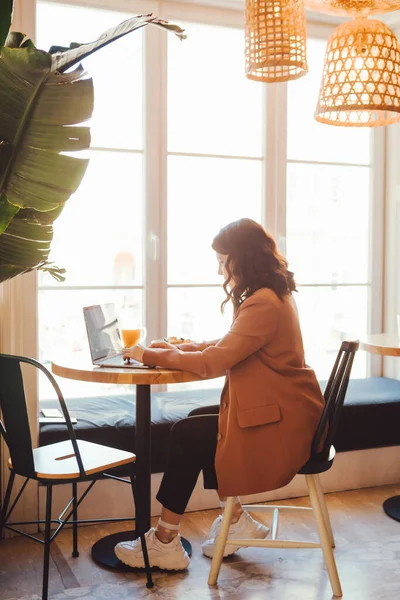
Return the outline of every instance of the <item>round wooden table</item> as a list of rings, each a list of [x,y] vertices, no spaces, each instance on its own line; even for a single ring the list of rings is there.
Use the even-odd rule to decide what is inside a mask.
[[[389,356],[400,357],[400,337],[394,334],[372,334],[360,340],[360,349],[383,356]],[[400,494],[386,499],[383,504],[383,508],[386,514],[395,520],[400,521]]]
[[[136,422],[135,441],[136,467],[136,534],[150,530],[151,485],[151,384],[172,384],[197,381],[205,379],[193,373],[159,368],[110,368],[93,366],[88,356],[77,355],[53,360],[51,367],[53,373],[61,377],[75,380],[111,384],[124,384],[136,386]],[[101,538],[92,548],[92,555],[95,561],[101,564],[115,569],[127,571],[136,571],[119,561],[114,552],[114,547],[118,542],[132,539],[132,531],[124,531]],[[182,537],[182,542],[189,555],[191,554],[191,544]]]
[[[400,337],[394,334],[372,334],[360,340],[360,348],[369,352],[383,356],[395,356],[400,357]]]

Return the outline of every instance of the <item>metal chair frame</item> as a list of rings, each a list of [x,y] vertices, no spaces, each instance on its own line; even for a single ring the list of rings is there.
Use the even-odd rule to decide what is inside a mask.
[[[78,524],[84,524],[127,521],[135,521],[135,517],[93,519],[78,520],[78,508],[98,480],[104,477],[130,484],[134,500],[136,504],[134,462],[129,464],[130,471],[128,479],[112,474],[113,469],[109,472],[100,472],[90,475],[86,474],[78,442],[62,392],[52,374],[38,361],[25,357],[0,354],[0,409],[3,415],[4,423],[0,420],[0,433],[9,449],[11,458],[10,475],[2,507],[0,511],[0,540],[4,529],[10,530],[42,544],[44,549],[42,600],[47,600],[50,556],[50,545],[67,523],[72,525],[73,548],[72,557],[78,557]],[[79,470],[79,478],[41,478],[35,472],[25,395],[20,363],[29,364],[39,369],[51,383],[56,392],[64,418]],[[10,518],[29,480],[35,480],[46,487],[46,507],[44,520],[10,522]],[[56,520],[51,518],[53,484],[72,483],[72,497]],[[144,532],[139,532],[147,578],[147,587],[152,588],[153,584]],[[19,529],[16,526],[44,524],[44,540]],[[22,475],[25,479],[10,508],[10,501],[16,475]],[[89,482],[88,486],[78,499],[77,483]],[[51,533],[51,524],[57,524],[55,531]],[[19,439],[15,437],[18,431]]]

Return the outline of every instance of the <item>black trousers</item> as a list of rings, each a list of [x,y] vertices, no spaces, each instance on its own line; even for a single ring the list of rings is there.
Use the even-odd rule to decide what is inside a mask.
[[[196,484],[199,474],[203,470],[204,488],[209,489],[219,489],[214,465],[217,441],[218,425],[218,414],[202,414],[194,416],[190,416],[175,423],[171,429],[170,434],[167,466],[158,493],[156,497],[164,507],[177,514],[183,514]]]

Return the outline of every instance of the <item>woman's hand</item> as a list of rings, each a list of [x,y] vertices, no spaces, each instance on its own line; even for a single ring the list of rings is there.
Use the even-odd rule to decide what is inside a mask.
[[[123,353],[123,358],[124,360],[131,359],[131,358],[139,362],[143,362],[143,356],[144,352],[147,348],[138,344],[136,345],[130,348],[124,348]]]
[[[176,349],[180,350],[184,352],[192,352],[204,350],[206,346],[206,342],[199,343],[195,342],[178,344],[172,344],[168,342],[164,341],[152,341],[148,348],[172,349]]]
[[[179,344],[176,347],[182,351],[185,352],[190,352],[203,351],[207,346],[208,345],[204,342],[193,342],[189,343],[185,343]]]
[[[164,341],[154,341],[150,343],[149,348],[171,349],[175,349],[176,347],[176,345],[174,345],[168,342]]]

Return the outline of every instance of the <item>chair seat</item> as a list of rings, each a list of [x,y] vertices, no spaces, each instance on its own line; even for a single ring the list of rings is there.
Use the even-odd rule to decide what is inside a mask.
[[[38,479],[79,479],[81,476],[71,441],[66,441],[60,442],[33,449],[33,453],[35,469]],[[114,448],[80,440],[77,440],[78,445],[86,475],[90,475],[103,472],[119,466],[134,462],[137,459],[135,454]],[[11,461],[9,461],[10,466],[12,467]]]
[[[307,462],[301,469],[298,473],[300,474],[309,475],[318,474],[326,471],[330,469],[333,463],[335,456],[336,452],[334,446],[331,446],[330,448],[328,457],[322,456],[320,453],[310,458]]]

